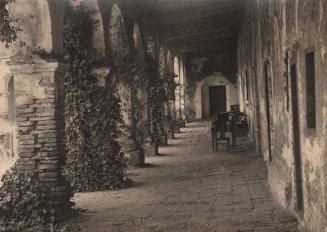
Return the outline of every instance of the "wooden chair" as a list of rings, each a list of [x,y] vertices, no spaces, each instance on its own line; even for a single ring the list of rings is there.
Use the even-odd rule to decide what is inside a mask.
[[[219,122],[217,123],[211,127],[212,139],[212,148],[214,153],[214,151],[218,152],[219,150],[219,141],[227,141],[228,145],[228,150],[230,150],[230,146],[231,138],[227,136],[226,137],[226,132],[230,132],[229,130],[229,126],[225,124],[220,124],[219,126]],[[232,141],[234,141],[233,139]],[[234,147],[233,148],[234,150]]]
[[[227,136],[226,137],[226,132],[230,132],[229,130],[229,126],[227,126],[227,129],[225,125],[218,128],[217,127],[216,143],[216,152],[220,151],[219,150],[219,141],[227,141],[228,145],[228,150],[230,150],[230,148],[231,138]]]

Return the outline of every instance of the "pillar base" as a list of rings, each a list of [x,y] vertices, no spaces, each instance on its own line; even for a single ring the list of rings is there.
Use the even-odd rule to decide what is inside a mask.
[[[151,140],[150,141],[146,141],[143,145],[142,143],[142,149],[145,157],[150,156],[155,156],[157,154],[156,147],[155,143],[152,143]]]
[[[121,137],[120,141],[122,145],[122,152],[126,155],[124,156],[128,159],[127,163],[132,166],[139,165],[143,164],[144,162],[143,154],[136,143],[133,139],[122,139]]]
[[[165,135],[161,135],[159,143],[160,146],[167,146],[168,144],[168,137],[165,133]]]
[[[171,128],[168,132],[167,137],[169,139],[175,139],[174,132]]]
[[[178,124],[180,128],[185,128],[186,127],[186,123],[185,120],[180,120],[179,119]]]

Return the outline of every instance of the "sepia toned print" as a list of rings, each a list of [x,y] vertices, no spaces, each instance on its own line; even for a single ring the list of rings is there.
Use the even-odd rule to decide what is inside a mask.
[[[0,0],[0,231],[7,232],[95,232],[246,232],[327,232],[327,167],[327,120],[327,54],[327,0]]]

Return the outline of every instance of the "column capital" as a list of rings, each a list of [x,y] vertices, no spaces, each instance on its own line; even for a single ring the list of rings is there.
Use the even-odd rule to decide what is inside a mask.
[[[10,71],[14,74],[20,73],[29,74],[36,73],[51,72],[60,71],[64,72],[67,70],[68,66],[67,64],[59,62],[55,60],[39,60],[36,62],[29,63],[25,63],[11,62],[13,61],[7,62],[8,67],[9,65]]]

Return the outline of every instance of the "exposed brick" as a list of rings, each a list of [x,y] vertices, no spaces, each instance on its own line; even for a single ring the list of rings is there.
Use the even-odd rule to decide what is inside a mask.
[[[39,173],[39,177],[44,178],[52,178],[60,176],[59,175],[59,173],[57,172],[46,172],[44,173]]]

